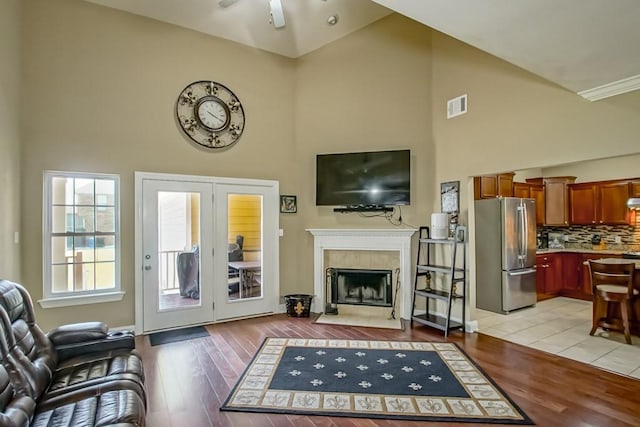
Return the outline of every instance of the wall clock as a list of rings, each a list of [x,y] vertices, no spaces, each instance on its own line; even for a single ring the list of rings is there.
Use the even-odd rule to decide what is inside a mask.
[[[441,208],[443,213],[459,213],[459,181],[453,181],[451,182],[447,182],[441,183]]]
[[[201,146],[212,149],[220,149],[229,147],[236,143],[244,131],[245,119],[244,110],[238,98],[232,91],[222,84],[212,81],[197,81],[184,88],[178,97],[176,105],[176,115],[181,128],[188,137]]]

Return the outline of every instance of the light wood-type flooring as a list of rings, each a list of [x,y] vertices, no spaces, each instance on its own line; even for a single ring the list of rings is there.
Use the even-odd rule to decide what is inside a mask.
[[[291,318],[280,314],[271,316],[209,325],[210,337],[151,347],[146,336],[137,336],[137,347],[144,360],[148,391],[148,407],[147,423],[149,427],[181,426],[192,427],[208,426],[269,427],[352,427],[467,426],[476,426],[480,424],[450,423],[437,423],[333,417],[221,412],[219,408],[265,337],[334,338],[455,342],[527,413],[538,426],[561,427],[640,426],[640,380],[613,374],[589,365],[482,334],[465,334],[453,331],[446,341],[439,331],[421,325],[399,330],[316,324],[313,318]]]

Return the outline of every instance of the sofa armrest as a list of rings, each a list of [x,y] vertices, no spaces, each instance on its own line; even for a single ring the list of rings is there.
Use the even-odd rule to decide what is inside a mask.
[[[102,322],[87,322],[84,323],[64,325],[49,332],[48,336],[52,342],[58,355],[59,363],[72,357],[84,355],[91,353],[106,352],[119,349],[135,349],[135,334],[131,331],[108,331],[106,324]]]
[[[85,342],[89,342],[106,338],[108,333],[108,326],[103,322],[86,322],[82,323],[78,323],[63,325],[48,332],[48,337],[55,347],[73,344],[79,344]]]

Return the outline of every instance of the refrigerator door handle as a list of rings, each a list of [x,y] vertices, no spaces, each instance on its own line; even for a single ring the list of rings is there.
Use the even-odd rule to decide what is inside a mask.
[[[522,205],[522,232],[521,236],[523,243],[523,247],[522,255],[523,263],[526,258],[526,255],[528,251],[528,238],[527,234],[528,230],[528,217],[526,207],[523,201],[521,201]]]
[[[524,207],[522,203],[517,207],[518,221],[518,239],[519,237],[518,246],[518,258],[520,266],[524,266],[524,261],[526,257],[526,229],[525,225],[526,217],[525,205]]]
[[[524,275],[536,272],[537,271],[536,268],[531,268],[524,270],[520,270],[516,272],[507,272],[507,275],[512,276],[517,276]]]

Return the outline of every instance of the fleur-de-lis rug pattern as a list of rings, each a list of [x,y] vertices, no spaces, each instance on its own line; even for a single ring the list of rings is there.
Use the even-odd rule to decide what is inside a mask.
[[[222,406],[220,410],[258,412],[436,421],[475,422],[505,424],[534,424],[489,377],[454,343],[444,343],[327,339],[267,338]]]

